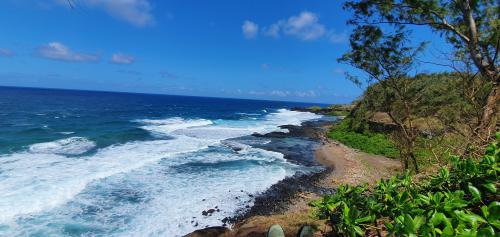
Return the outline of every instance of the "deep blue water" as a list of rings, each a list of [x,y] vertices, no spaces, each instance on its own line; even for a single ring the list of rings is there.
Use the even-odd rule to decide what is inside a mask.
[[[298,103],[179,96],[62,90],[0,87],[0,236],[179,236],[202,226],[221,224],[221,219],[252,203],[251,195],[241,196],[241,193],[254,194],[261,192],[280,180],[306,168],[286,161],[282,154],[255,148],[251,144],[235,142],[234,138],[279,130],[278,125],[293,124],[299,125],[303,121],[320,118],[316,115],[291,111],[286,108],[310,105]],[[217,206],[222,210],[209,217],[202,216],[201,211]],[[194,216],[200,226],[194,226],[191,222]]]

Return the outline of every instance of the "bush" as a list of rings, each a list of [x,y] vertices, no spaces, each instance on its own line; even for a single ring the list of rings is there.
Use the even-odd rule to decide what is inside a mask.
[[[395,158],[399,157],[399,152],[390,141],[386,135],[382,133],[376,133],[368,131],[361,132],[357,132],[350,129],[350,123],[349,119],[345,119],[338,124],[332,127],[328,134],[329,137],[338,141],[348,146],[368,153],[386,156],[386,157]]]
[[[315,208],[317,216],[326,220],[332,227],[335,233],[341,236],[363,236],[367,235],[410,236],[498,236],[500,232],[500,205],[498,192],[499,182],[498,173],[500,169],[500,132],[496,141],[488,147],[482,160],[478,162],[472,159],[461,159],[453,156],[451,168],[442,167],[436,175],[417,183],[413,181],[409,173],[379,181],[371,191],[365,186],[340,186],[335,194],[325,196],[321,199],[310,203]]]

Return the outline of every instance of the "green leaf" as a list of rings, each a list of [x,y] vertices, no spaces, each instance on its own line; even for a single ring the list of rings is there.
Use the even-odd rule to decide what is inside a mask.
[[[478,231],[477,236],[486,237],[494,237],[495,235],[495,231],[492,226],[488,226],[483,228],[482,228]]]
[[[456,210],[455,213],[459,219],[463,221],[472,225],[473,226],[477,226],[478,221],[479,222],[482,223],[486,223],[486,220],[485,220],[480,216],[473,213],[465,213],[464,211],[460,211]]]
[[[468,204],[469,203],[465,200],[463,200],[463,198],[464,194],[462,190],[459,190],[452,193],[449,192],[444,194],[446,195],[444,209],[448,212],[450,212],[457,209],[462,209],[462,208],[467,206]]]
[[[449,225],[448,225],[443,229],[442,236],[453,236],[455,235],[454,230],[451,224]]]
[[[413,219],[412,219],[410,215],[406,214],[404,216],[404,229],[406,233],[415,233],[416,231],[416,226]]]
[[[488,220],[489,215],[490,217],[490,211],[489,213],[488,207],[483,205],[484,206],[480,206],[482,207],[480,208],[484,217],[486,217]]]
[[[366,217],[358,218],[356,219],[355,222],[357,224],[371,221],[372,217],[370,216],[364,216]]]
[[[421,194],[418,194],[418,197],[421,202],[427,205],[431,204],[430,203],[430,199],[431,199],[429,196]]]
[[[468,185],[468,189],[471,194],[472,195],[474,200],[481,200],[481,195],[480,191],[476,187],[469,183]]]
[[[490,215],[487,218],[490,224],[500,229],[500,202],[495,201],[491,203],[490,204],[488,207],[488,211]]]
[[[478,236],[476,231],[471,229],[467,229],[463,228],[465,229],[461,229],[457,231],[457,236],[464,237],[476,237]]]
[[[364,236],[364,232],[359,226],[355,226],[353,227],[356,233],[357,234],[361,236]]]
[[[490,215],[491,215],[490,217],[497,220],[500,219],[500,202],[496,201],[490,203],[488,207]]]
[[[346,224],[351,224],[350,212],[350,208],[344,203],[343,214],[343,219]]]
[[[497,190],[495,184],[490,182],[490,183],[483,184],[482,186],[490,192],[494,194],[498,191]]]
[[[334,211],[341,202],[336,202],[338,203],[330,203],[326,204],[326,208],[330,211]]]
[[[436,213],[434,213],[431,218],[430,221],[432,224],[432,225],[436,226],[442,223],[447,223],[448,221],[448,220],[445,215],[445,214],[438,212]]]
[[[425,223],[425,217],[421,216],[416,216],[413,220],[415,227],[416,230],[418,230],[422,225],[423,224]]]

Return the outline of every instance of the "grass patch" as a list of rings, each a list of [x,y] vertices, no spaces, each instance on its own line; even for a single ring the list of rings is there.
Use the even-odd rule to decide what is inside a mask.
[[[399,158],[399,152],[396,148],[391,142],[385,134],[380,133],[366,132],[360,133],[353,131],[349,128],[349,119],[345,119],[336,125],[329,131],[328,136],[333,139],[338,141],[348,146],[362,151],[368,153],[372,154],[381,155],[392,158]]]
[[[464,154],[466,145],[468,142],[465,137],[458,134],[451,133],[447,133],[442,135],[430,138],[425,137],[421,136],[417,138],[415,150],[415,154],[419,163],[420,167],[427,167],[431,165],[435,165],[444,166],[449,164],[451,155],[454,154]]]

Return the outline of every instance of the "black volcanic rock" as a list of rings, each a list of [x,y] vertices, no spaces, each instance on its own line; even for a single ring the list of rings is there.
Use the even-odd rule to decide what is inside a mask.
[[[214,209],[208,209],[210,210],[202,211],[202,215],[207,216],[209,216],[213,214],[216,210]]]
[[[217,237],[229,231],[229,229],[225,227],[219,226],[215,227],[208,227],[203,229],[197,230],[189,234],[184,236],[185,237]]]

